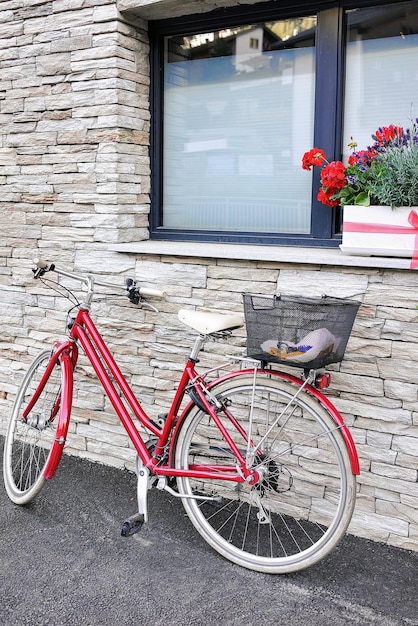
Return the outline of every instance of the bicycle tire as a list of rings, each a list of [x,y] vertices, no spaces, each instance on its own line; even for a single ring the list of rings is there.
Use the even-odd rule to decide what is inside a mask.
[[[57,359],[47,378],[40,384],[44,374],[51,360],[51,351],[44,351],[37,356],[30,366],[18,390],[7,429],[4,446],[3,468],[4,484],[9,498],[16,504],[23,505],[33,500],[45,484],[46,479],[53,476],[62,454],[63,441],[59,442],[57,435],[62,417],[61,390],[68,385],[69,369],[65,367],[61,359]],[[23,412],[37,389],[40,394],[25,421]],[[69,425],[64,425],[65,434]],[[45,475],[47,466],[49,475]]]
[[[356,478],[352,471],[349,451],[337,424],[324,405],[304,391],[295,399],[295,385],[276,378],[265,377],[257,382],[253,390],[253,377],[244,374],[213,385],[211,391],[247,431],[252,397],[254,398],[251,439],[256,451],[253,467],[263,473],[263,479],[253,487],[249,483],[179,477],[177,483],[187,515],[199,533],[217,552],[238,565],[260,572],[278,574],[294,572],[311,566],[326,556],[338,543],[344,535],[352,516],[356,494]],[[214,468],[234,464],[234,456],[210,416],[197,405],[188,410],[177,436],[175,458],[176,469],[189,469],[196,463]],[[222,410],[217,414],[244,456],[246,443]],[[193,495],[217,498],[221,501],[192,499]],[[261,439],[272,425],[272,430],[263,443]],[[275,426],[274,421],[286,406],[285,410]]]

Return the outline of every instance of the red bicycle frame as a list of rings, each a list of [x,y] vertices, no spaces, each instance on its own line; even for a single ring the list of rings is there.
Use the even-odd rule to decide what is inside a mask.
[[[62,454],[68,429],[72,404],[73,380],[73,371],[78,358],[78,341],[82,347],[136,450],[144,465],[156,475],[167,476],[178,476],[225,480],[240,482],[246,479],[251,483],[258,480],[258,473],[247,469],[242,454],[223,426],[215,411],[208,401],[197,383],[203,383],[202,377],[196,372],[193,359],[189,359],[186,364],[171,406],[163,427],[158,427],[146,414],[123,375],[86,309],[79,309],[66,341],[56,345],[50,361],[39,386],[25,410],[24,417],[28,416],[40,393],[43,383],[59,360],[64,368],[64,384],[56,406],[61,405],[61,410],[54,448],[44,472],[45,479],[49,479],[53,477]],[[172,463],[172,448],[170,451],[168,463],[162,464],[161,458],[170,439],[186,390],[192,384],[206,410],[211,415],[234,454],[240,467],[238,472],[236,465],[223,467],[223,472],[219,472],[219,468],[211,470],[210,466],[196,466],[191,470],[176,469]],[[111,378],[112,376],[124,398],[141,425],[158,438],[154,456],[150,452]],[[190,402],[183,412],[183,416],[192,403]]]
[[[78,312],[66,341],[56,345],[40,385],[25,410],[24,419],[28,416],[40,393],[53,367],[60,361],[63,368],[63,384],[60,396],[56,401],[51,417],[53,419],[60,406],[60,412],[54,447],[44,472],[45,479],[53,478],[62,454],[68,430],[72,406],[73,384],[73,373],[78,357],[78,342],[81,345],[137,452],[143,464],[155,475],[203,478],[254,483],[259,479],[257,470],[248,470],[243,456],[218,417],[216,410],[210,403],[202,390],[202,386],[209,390],[219,383],[242,374],[252,374],[255,370],[242,370],[228,374],[206,385],[202,377],[196,372],[194,359],[189,358],[186,364],[163,427],[156,425],[149,417],[141,406],[114,359],[90,316],[89,310],[81,308]],[[193,404],[192,399],[178,417],[180,407],[187,389],[192,387],[198,396],[201,403],[217,425],[237,461],[236,465],[214,468],[196,465],[189,469],[178,469],[174,467],[173,457],[174,453],[173,444],[184,417]],[[304,389],[326,406],[344,437],[350,456],[353,474],[359,474],[359,464],[354,442],[341,416],[329,400],[313,387],[305,384]],[[143,438],[139,432],[122,398],[126,401],[139,423],[157,438],[154,455],[150,453]],[[277,377],[291,382],[300,387],[304,383],[299,379],[291,375],[271,370],[260,370],[259,374]],[[226,408],[223,412],[243,438],[243,442],[248,442],[244,431]],[[162,457],[170,441],[172,437],[169,449],[168,461],[163,461]],[[117,385],[117,390],[111,376]]]

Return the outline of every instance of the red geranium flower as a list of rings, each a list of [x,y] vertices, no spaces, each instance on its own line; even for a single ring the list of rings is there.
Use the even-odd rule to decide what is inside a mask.
[[[379,144],[383,145],[388,143],[398,138],[403,136],[403,128],[392,124],[389,126],[380,128],[376,131],[375,136]]]
[[[321,175],[321,181],[324,187],[333,189],[335,194],[336,191],[345,187],[347,183],[346,179],[345,174],[346,169],[344,165],[341,161],[335,161],[330,163],[322,170]]]
[[[336,191],[336,189],[333,193],[332,190],[328,189],[326,191],[322,188],[321,188],[317,196],[318,201],[328,206],[333,207],[340,205],[340,201],[337,197],[337,199],[332,199],[332,197]]]
[[[304,154],[302,160],[302,168],[306,170],[310,170],[312,166],[321,166],[327,162],[325,153],[322,149],[314,148]]]
[[[372,161],[377,155],[377,151],[372,148],[365,150],[361,150],[357,152],[351,154],[348,159],[348,163],[350,166],[362,163],[369,165]]]

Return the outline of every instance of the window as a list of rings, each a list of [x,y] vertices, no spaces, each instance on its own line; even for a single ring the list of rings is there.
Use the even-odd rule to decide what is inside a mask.
[[[151,28],[153,56],[152,93],[152,197],[151,238],[190,239],[252,243],[338,246],[338,212],[325,207],[316,200],[319,172],[310,175],[301,169],[301,156],[314,145],[323,148],[330,159],[340,158],[348,136],[354,136],[360,145],[370,143],[370,133],[381,124],[401,122],[391,114],[406,108],[408,115],[414,105],[418,117],[418,92],[414,68],[418,59],[418,49],[415,42],[416,2],[401,2],[381,6],[344,8],[345,2],[327,2],[325,10],[315,11],[316,2],[298,2],[298,10],[285,1],[279,15],[276,2],[237,9],[154,24]],[[389,81],[385,75],[386,67],[392,67]],[[398,89],[390,91],[396,79]],[[368,105],[370,91],[373,104]]]
[[[409,127],[411,119],[418,117],[418,2],[401,2],[394,5],[349,11],[347,17],[347,40],[345,86],[343,152],[347,153],[347,145],[352,135],[360,147],[365,147],[371,143],[370,134],[380,126],[392,124]]]
[[[300,155],[313,139],[313,119],[315,50],[302,36],[300,46],[286,48],[286,32],[292,33],[296,30],[293,19],[290,24],[284,22],[216,31],[211,41],[201,34],[191,37],[167,37],[164,82],[163,156],[162,189],[164,213],[163,224],[166,228],[194,229],[220,231],[310,233],[311,180],[309,176],[301,176]],[[306,19],[307,27],[300,31],[313,40],[315,19]],[[263,41],[263,51],[253,51],[251,43],[257,40]]]

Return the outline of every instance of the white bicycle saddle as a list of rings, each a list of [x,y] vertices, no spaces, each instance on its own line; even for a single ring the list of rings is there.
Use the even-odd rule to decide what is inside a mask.
[[[244,325],[244,321],[242,315],[231,313],[219,313],[205,312],[192,310],[180,309],[178,313],[178,317],[181,322],[192,328],[201,334],[206,335],[226,330],[230,330],[234,328],[238,328]]]

